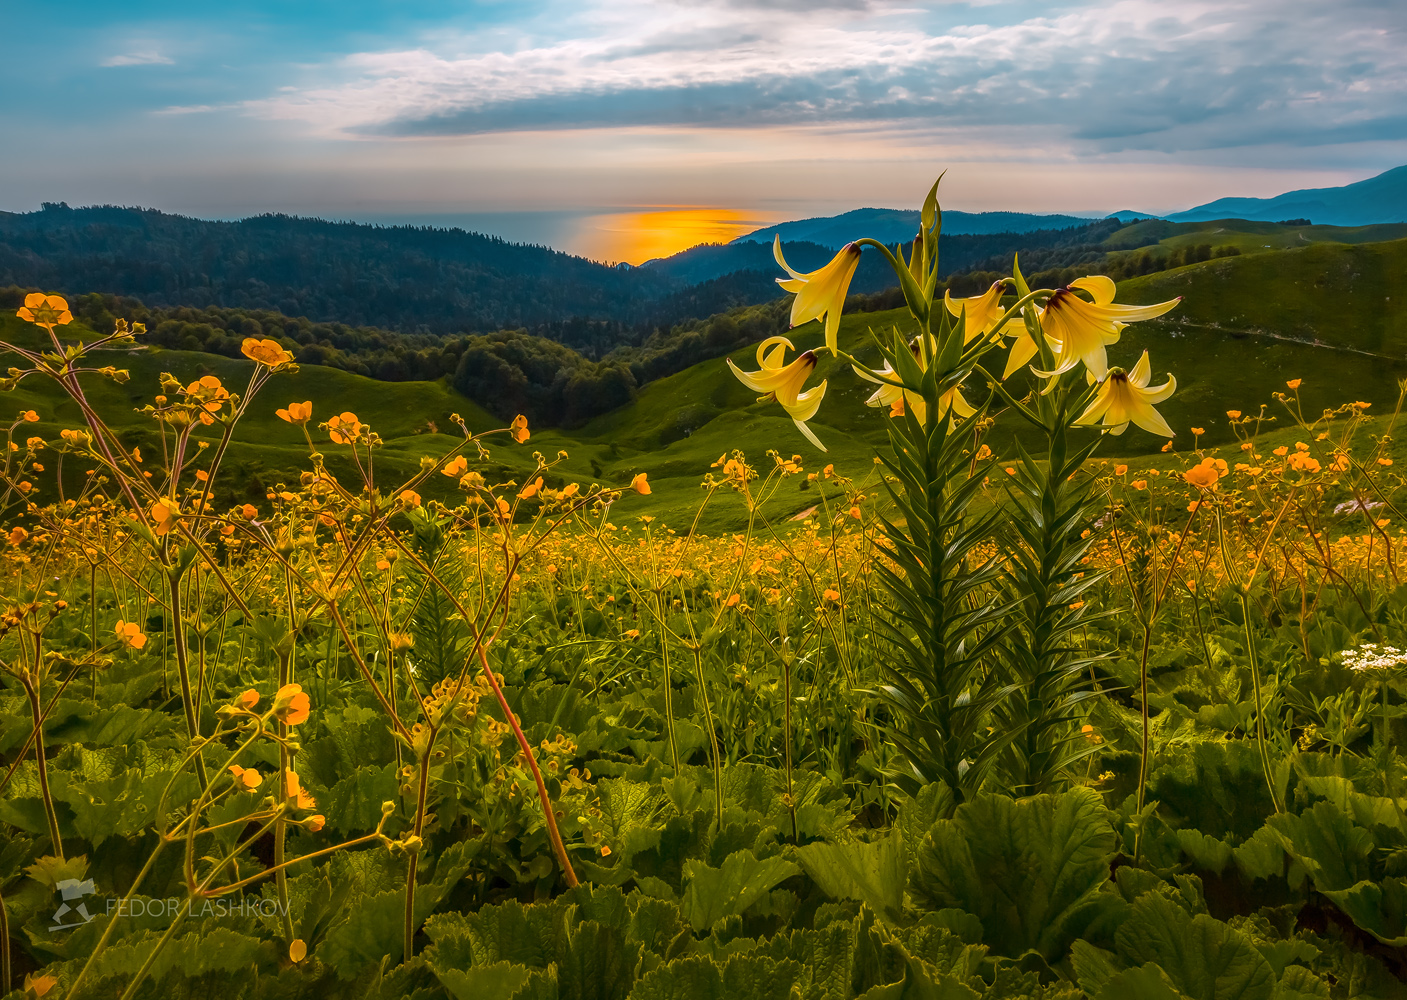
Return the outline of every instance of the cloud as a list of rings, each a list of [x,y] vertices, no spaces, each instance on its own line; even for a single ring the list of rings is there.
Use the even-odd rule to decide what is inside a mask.
[[[737,127],[888,121],[914,129],[996,127],[1014,130],[1055,127],[1073,147],[1088,152],[1225,148],[1245,145],[1407,139],[1407,123],[1400,110],[1407,95],[1407,24],[1394,4],[1373,0],[1180,1],[1120,0],[1042,8],[1041,16],[1019,17],[1024,5],[900,4],[894,0],[677,0],[593,0],[564,12],[554,25],[556,37],[520,37],[514,46],[474,52],[474,37],[445,38],[419,48],[354,54],[315,71],[315,83],[245,106],[256,117],[305,122],[333,135],[440,136],[516,130],[652,125]]]
[[[103,60],[100,65],[104,67],[124,67],[150,65],[174,65],[174,60],[156,51],[140,51],[111,56]]]

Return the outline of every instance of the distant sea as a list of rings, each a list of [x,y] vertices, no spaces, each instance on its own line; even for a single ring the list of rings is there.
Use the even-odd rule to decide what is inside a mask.
[[[656,257],[665,257],[704,242],[726,243],[736,237],[782,220],[780,213],[709,206],[642,206],[614,211],[588,210],[571,211],[398,213],[338,213],[334,219],[374,224],[454,227],[495,236],[511,242],[537,244],[606,263],[640,263]]]

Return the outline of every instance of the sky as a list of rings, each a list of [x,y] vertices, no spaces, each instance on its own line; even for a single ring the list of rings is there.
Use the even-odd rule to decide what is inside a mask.
[[[453,224],[608,260],[638,260],[783,221],[868,206],[914,207],[941,170],[946,208],[1102,214],[1119,209],[1166,213],[1225,196],[1267,196],[1298,188],[1344,184],[1407,162],[1407,4],[1399,0],[1096,0],[1086,2],[841,0],[235,0],[219,4],[147,0],[46,0],[41,4],[0,2],[10,43],[0,69],[0,211],[33,211],[42,202],[135,204],[212,219],[275,212],[379,222]]]

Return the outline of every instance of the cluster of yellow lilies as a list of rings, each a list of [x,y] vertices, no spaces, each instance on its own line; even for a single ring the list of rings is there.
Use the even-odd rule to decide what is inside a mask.
[[[1087,276],[1044,295],[1044,304],[1031,304],[1056,363],[1047,371],[1030,364],[1039,355],[1039,347],[1023,323],[1009,323],[997,329],[1005,313],[1001,299],[1015,283],[1009,278],[1000,279],[981,295],[956,299],[944,292],[945,308],[963,323],[964,345],[989,335],[996,341],[1013,338],[1002,380],[1029,365],[1036,376],[1049,380],[1047,392],[1060,376],[1083,364],[1089,383],[1100,385],[1093,400],[1074,423],[1081,425],[1101,424],[1104,430],[1118,436],[1132,423],[1154,434],[1171,438],[1175,434],[1153,405],[1167,399],[1176,389],[1175,377],[1150,389],[1151,367],[1147,350],[1131,370],[1109,366],[1106,348],[1118,342],[1125,325],[1163,315],[1180,303],[1180,298],[1146,306],[1115,305],[1116,284],[1106,276]],[[805,384],[818,362],[816,351],[805,351],[788,363],[785,353],[795,349],[789,338],[779,336],[766,339],[757,349],[758,371],[746,372],[728,359],[733,374],[748,387],[780,403],[802,433],[819,449],[826,450],[807,423],[815,416],[827,390],[827,379],[803,392]],[[846,244],[826,266],[809,273],[798,272],[785,262],[779,236],[774,237],[774,258],[790,277],[776,279],[783,289],[794,294],[790,318],[791,327],[825,318],[825,348],[839,357],[838,336],[842,307],[862,253],[857,243]],[[888,363],[875,373],[855,366],[857,375],[880,386],[866,402],[872,407],[887,406],[896,417],[907,410],[923,423],[927,407],[920,393],[904,386]],[[976,412],[955,386],[940,397],[938,418],[950,409],[961,418]]]

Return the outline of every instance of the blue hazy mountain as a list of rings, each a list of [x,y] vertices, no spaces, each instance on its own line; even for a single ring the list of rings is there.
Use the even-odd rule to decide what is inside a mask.
[[[1356,226],[1407,221],[1407,166],[1400,166],[1368,179],[1340,187],[1291,191],[1272,198],[1224,198],[1165,217],[1171,221],[1196,222],[1232,218],[1270,222],[1304,218],[1321,225]]]
[[[889,244],[911,241],[919,230],[920,214],[917,210],[862,208],[834,216],[813,218],[783,223],[757,230],[735,239],[733,243],[771,243],[775,234],[780,234],[783,242],[808,242],[837,250],[846,243],[861,236],[867,236]],[[953,210],[943,212],[943,234],[948,235],[983,235],[1065,229],[1089,224],[1095,216],[1041,215],[1004,211],[972,213]]]

